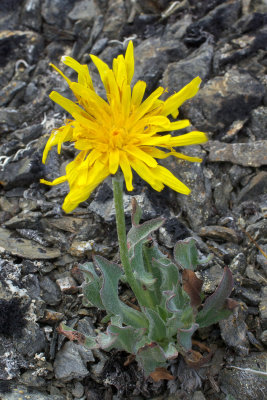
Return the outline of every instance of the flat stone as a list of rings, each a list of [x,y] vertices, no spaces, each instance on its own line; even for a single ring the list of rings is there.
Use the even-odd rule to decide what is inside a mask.
[[[31,229],[36,228],[36,227],[39,223],[42,213],[40,212],[30,212],[26,210],[27,211],[23,211],[10,219],[5,223],[5,227],[9,229]]]
[[[261,106],[252,111],[250,116],[250,120],[247,126],[247,131],[251,133],[253,135],[258,139],[265,139],[266,137],[267,125],[267,107]]]
[[[68,382],[74,379],[82,379],[90,374],[86,366],[86,362],[91,361],[95,361],[91,350],[85,349],[81,346],[73,342],[66,342],[57,354],[55,359],[54,366],[55,377],[60,380],[64,382]],[[87,359],[84,359],[84,352],[86,352],[88,356]]]
[[[61,252],[57,249],[48,248],[38,245],[34,242],[30,240],[26,239],[16,238],[13,237],[13,233],[6,229],[0,228],[0,244],[1,252],[5,252],[12,255],[33,260],[43,260],[47,259],[47,260],[56,258],[60,256]]]
[[[205,145],[205,149],[209,150],[208,160],[212,162],[229,162],[247,167],[258,167],[262,166],[267,165],[267,140],[263,140],[259,141],[246,143],[222,143],[218,141],[210,141]]]
[[[267,385],[267,381],[265,377],[261,377],[249,371],[245,371],[244,368],[249,368],[255,370],[261,370],[262,372],[266,371],[266,360],[267,352],[262,352],[260,353],[250,353],[247,357],[241,356],[235,357],[231,363],[232,366],[240,368],[242,369],[240,370],[232,368],[223,369],[219,374],[219,384],[222,390],[225,394],[233,396],[235,400],[266,400]]]
[[[208,226],[202,227],[199,231],[199,235],[202,237],[210,238],[216,240],[223,241],[227,241],[237,243],[239,243],[240,239],[236,232],[233,229],[217,225],[213,225],[215,226]]]
[[[67,232],[76,233],[79,231],[82,226],[84,226],[87,221],[88,220],[80,218],[65,216],[61,217],[57,219],[53,218],[44,218],[43,221],[47,223],[50,226]]]

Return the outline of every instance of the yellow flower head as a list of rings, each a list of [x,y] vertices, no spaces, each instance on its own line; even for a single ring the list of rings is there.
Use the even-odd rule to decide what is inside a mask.
[[[94,89],[87,65],[82,65],[71,57],[62,57],[63,63],[75,70],[78,74],[78,82],[73,82],[56,67],[52,65],[64,78],[77,99],[76,103],[53,91],[49,97],[72,115],[73,119],[66,121],[65,125],[53,131],[46,145],[43,155],[43,163],[45,163],[49,150],[56,145],[60,154],[62,143],[68,141],[75,142],[75,148],[81,151],[74,160],[66,166],[66,175],[58,178],[51,182],[41,179],[42,184],[55,185],[68,180],[70,191],[64,200],[63,208],[66,212],[70,212],[89,197],[91,193],[105,178],[121,169],[123,173],[128,191],[133,190],[132,179],[132,168],[157,191],[161,191],[165,185],[180,193],[189,194],[190,190],[167,169],[157,163],[156,159],[163,159],[171,155],[189,161],[200,162],[201,159],[184,155],[175,151],[174,147],[198,144],[208,141],[205,133],[196,131],[173,137],[169,134],[160,135],[159,132],[175,131],[190,126],[189,120],[170,122],[168,115],[177,118],[178,114],[178,109],[186,100],[191,98],[197,93],[201,80],[198,76],[181,90],[171,96],[165,101],[159,99],[165,90],[160,86],[142,102],[146,87],[146,82],[138,81],[131,90],[130,84],[134,73],[134,56],[133,43],[129,42],[125,56],[121,55],[114,59],[112,69],[96,56],[91,55],[92,60],[98,70],[107,94],[107,101],[101,98]]]

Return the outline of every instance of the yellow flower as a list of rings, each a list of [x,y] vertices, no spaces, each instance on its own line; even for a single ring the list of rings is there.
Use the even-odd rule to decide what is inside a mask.
[[[49,97],[72,115],[73,119],[66,121],[65,125],[53,131],[46,145],[43,155],[43,163],[45,163],[49,150],[56,145],[60,154],[62,143],[68,141],[75,142],[75,148],[81,151],[74,160],[66,166],[66,175],[58,178],[51,182],[41,179],[42,184],[55,185],[68,180],[70,191],[64,200],[63,208],[66,212],[70,212],[89,197],[91,193],[105,178],[121,169],[123,173],[128,191],[133,190],[132,179],[132,169],[156,190],[161,191],[165,185],[180,193],[189,194],[190,190],[167,169],[157,163],[156,159],[162,159],[171,156],[194,162],[201,162],[199,158],[186,156],[176,151],[173,147],[198,144],[208,141],[205,133],[196,131],[173,137],[169,134],[160,135],[159,132],[175,131],[190,126],[189,120],[183,120],[171,122],[167,116],[171,115],[176,119],[178,115],[178,109],[186,100],[191,98],[197,93],[201,80],[198,76],[181,90],[171,96],[165,101],[159,99],[165,90],[160,86],[142,102],[146,87],[146,82],[138,81],[131,90],[130,84],[134,73],[134,53],[132,41],[130,42],[125,53],[125,57],[121,55],[114,59],[112,69],[96,56],[91,55],[91,59],[97,68],[106,91],[107,101],[100,97],[94,89],[87,65],[82,65],[71,57],[63,57],[61,61],[78,73],[78,82],[73,82],[56,67],[52,65],[68,83],[77,100],[76,104],[53,90]]]

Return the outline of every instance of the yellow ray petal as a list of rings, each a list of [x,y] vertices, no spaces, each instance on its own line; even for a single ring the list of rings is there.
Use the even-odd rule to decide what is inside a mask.
[[[49,96],[54,102],[58,104],[68,112],[72,115],[75,113],[83,115],[84,113],[84,111],[76,104],[72,101],[66,98],[57,92],[53,91],[52,91]]]
[[[202,132],[198,131],[192,131],[192,132],[175,137],[170,138],[169,143],[172,147],[181,146],[185,146],[190,145],[199,144],[207,142],[208,139],[206,134]]]
[[[166,116],[174,113],[176,114],[178,108],[187,100],[195,96],[198,91],[201,81],[200,77],[196,77],[187,85],[183,88],[177,93],[168,98],[165,102],[161,113]],[[176,118],[177,115],[173,117]]]
[[[177,192],[188,195],[190,194],[191,190],[178,179],[167,169],[159,165],[155,168],[151,170],[152,175],[163,182],[166,185]]]
[[[128,145],[124,147],[124,150],[132,156],[136,158],[137,158],[145,163],[150,167],[155,168],[157,165],[157,161],[152,157],[148,154],[140,149],[139,147],[130,145]]]
[[[125,152],[124,151],[120,151],[120,166],[124,176],[127,190],[130,191],[134,190],[133,189],[132,181],[133,177],[131,167],[129,161]]]
[[[80,64],[79,62],[72,58],[68,56],[63,56],[61,59],[64,64],[68,66],[74,70],[78,73],[78,82],[83,85],[93,90],[93,85],[91,77],[89,73],[88,67],[89,66]]]
[[[60,154],[61,150],[62,143],[69,141],[73,138],[73,129],[71,125],[69,124],[67,125],[66,125],[59,136],[58,142],[58,146],[57,151],[58,149],[58,154]]]
[[[110,174],[115,174],[117,172],[119,165],[120,151],[116,148],[110,150],[109,161],[109,170]]]
[[[136,109],[141,103],[142,102],[146,87],[146,83],[143,81],[139,81],[134,85],[132,93],[132,104]]]
[[[68,213],[75,209],[80,203],[88,199],[88,198],[92,192],[109,174],[109,172],[106,164],[101,163],[103,162],[98,161],[94,165],[89,171],[88,175],[89,179],[85,187],[82,188],[73,186],[69,193],[65,199],[62,207],[65,212]]]
[[[158,179],[152,171],[156,169],[154,168],[150,168],[146,166],[146,164],[136,158],[133,157],[132,156],[130,160],[130,164],[140,177],[152,186],[152,188],[156,190],[157,191],[161,191],[164,187],[163,183]]]
[[[125,55],[125,62],[127,74],[127,83],[130,84],[133,76],[134,74],[134,50],[133,43],[134,42],[130,41],[127,47],[127,49]]]
[[[49,65],[53,67],[67,82],[69,85],[69,87],[72,82],[59,68],[54,65],[55,64],[50,63]]]
[[[90,56],[93,62],[98,70],[100,77],[106,90],[107,90],[107,81],[106,77],[109,70],[110,72],[110,69],[107,64],[100,59],[96,56],[91,54]]]
[[[44,179],[40,179],[40,183],[41,183],[51,186],[57,185],[66,181],[67,180],[67,176],[65,175],[66,176],[62,176],[58,178],[57,178],[51,182]]]

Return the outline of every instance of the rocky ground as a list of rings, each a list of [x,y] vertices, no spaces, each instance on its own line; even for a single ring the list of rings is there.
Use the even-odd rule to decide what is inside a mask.
[[[266,74],[266,0],[183,0],[179,1],[147,0],[1,0],[0,15],[0,331],[0,398],[4,400],[126,399],[263,400],[267,385],[263,378],[232,367],[265,370],[264,347],[267,343],[267,260],[264,255],[267,251],[267,150],[266,129],[267,119]],[[58,334],[56,328],[61,320],[87,334],[93,334],[102,316],[96,310],[84,307],[82,303],[81,286],[83,278],[77,267],[96,252],[112,259],[117,257],[117,247],[110,181],[106,181],[87,202],[80,205],[73,213],[66,215],[60,208],[69,187],[65,184],[50,188],[39,183],[40,177],[51,180],[63,173],[65,165],[73,158],[74,149],[65,145],[61,156],[52,150],[45,166],[41,164],[42,151],[52,129],[61,125],[66,116],[65,112],[50,101],[48,94],[55,89],[69,97],[68,89],[61,77],[48,66],[51,61],[60,67],[61,55],[70,55],[89,65],[95,83],[100,81],[90,61],[89,52],[98,55],[108,63],[123,51],[129,37],[134,41],[136,65],[135,80],[144,79],[151,90],[162,84],[171,93],[180,89],[198,74],[203,80],[201,90],[195,98],[182,107],[181,116],[190,118],[195,128],[208,132],[210,140],[205,146],[195,146],[187,152],[204,158],[203,164],[191,164],[173,160],[163,162],[193,190],[190,198],[167,190],[157,194],[136,176],[134,194],[144,209],[145,219],[163,214],[167,221],[158,234],[159,244],[171,252],[175,241],[191,236],[195,237],[200,252],[204,255],[212,253],[215,257],[200,271],[205,280],[205,293],[211,293],[219,282],[225,264],[229,265],[235,280],[233,296],[241,305],[229,320],[197,333],[196,338],[210,347],[215,354],[209,365],[197,370],[190,369],[180,358],[170,365],[170,371],[177,378],[170,382],[145,380],[135,363],[123,367],[127,354],[115,352],[108,353],[88,350]],[[126,214],[130,213],[130,195],[126,195]]]

